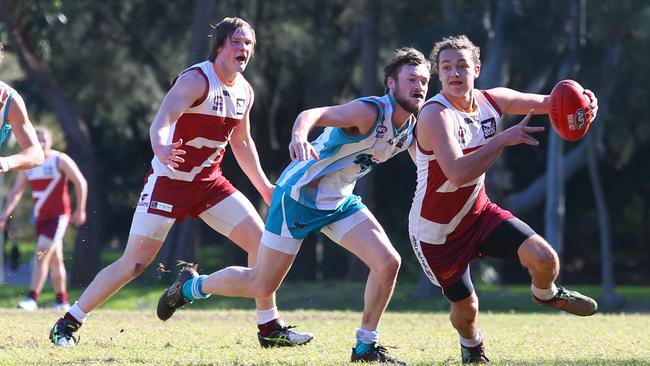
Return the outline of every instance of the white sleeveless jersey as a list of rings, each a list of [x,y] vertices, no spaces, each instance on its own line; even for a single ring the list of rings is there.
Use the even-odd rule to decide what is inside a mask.
[[[291,198],[308,207],[324,210],[335,210],[352,194],[356,181],[370,171],[374,166],[389,159],[398,153],[407,149],[413,141],[412,133],[416,119],[412,115],[399,132],[393,125],[392,118],[394,102],[388,94],[381,97],[367,97],[356,100],[375,104],[379,112],[376,122],[367,134],[362,136],[350,136],[342,128],[326,127],[323,132],[312,144],[319,155],[319,160],[293,161],[283,172],[275,184],[290,192]]]
[[[454,186],[444,174],[432,151],[425,151],[418,145],[416,151],[417,185],[411,209],[409,215],[409,233],[420,241],[431,244],[444,244],[452,233],[460,232],[473,224],[489,201],[484,188],[485,173],[461,187]],[[481,90],[473,90],[477,105],[477,110],[467,113],[457,109],[442,95],[438,94],[424,104],[438,103],[453,111],[454,136],[465,154],[480,148],[497,132],[496,123],[500,123],[501,112],[498,106],[486,92]]]
[[[155,155],[152,161],[152,167],[155,175],[168,177],[175,180],[188,181],[213,181],[222,175],[220,164],[233,129],[240,123],[251,100],[252,91],[250,86],[242,75],[238,73],[232,86],[225,85],[218,77],[211,62],[205,61],[187,69],[183,72],[198,72],[205,78],[207,85],[202,98],[183,113],[176,122],[172,123],[168,140],[169,144],[182,138],[184,142],[181,148],[187,152],[184,156],[185,162],[181,163],[172,175],[164,166]]]

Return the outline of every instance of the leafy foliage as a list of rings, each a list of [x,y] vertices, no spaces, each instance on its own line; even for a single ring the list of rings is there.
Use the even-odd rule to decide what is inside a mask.
[[[143,0],[113,2],[32,0],[19,2],[19,17],[78,113],[87,122],[103,180],[103,206],[112,237],[124,239],[128,231],[133,206],[152,155],[148,138],[148,127],[171,80],[185,65],[193,6],[187,1],[152,2]],[[274,178],[289,161],[286,151],[291,125],[299,112],[306,108],[345,102],[358,97],[361,89],[361,24],[364,0],[245,2],[230,0],[218,2],[218,18],[234,14],[249,20],[256,29],[258,41],[257,53],[245,74],[257,91],[252,117],[253,131],[265,170]],[[645,246],[650,234],[650,178],[644,157],[650,147],[650,123],[644,109],[648,96],[648,56],[650,49],[650,5],[641,0],[587,2],[578,66],[570,75],[597,93],[612,84],[615,92],[600,101],[603,111],[596,122],[604,126],[602,171],[613,223],[617,269],[648,274],[645,264],[650,258]],[[556,81],[555,77],[568,44],[566,28],[570,20],[564,1],[524,2],[514,0],[490,1],[392,2],[381,0],[378,23],[380,31],[379,62],[388,60],[393,49],[405,45],[417,46],[426,54],[439,37],[460,32],[466,33],[482,47],[484,62],[494,49],[497,34],[507,43],[502,49],[506,86],[525,91],[548,92]],[[364,200],[378,202],[375,212],[404,258],[407,277],[413,278],[419,271],[406,236],[406,218],[415,180],[408,158],[402,157],[365,178],[375,180],[375,195]],[[572,275],[580,276],[585,269],[597,274],[595,211],[587,174],[583,171],[567,182],[568,219],[566,237],[568,262],[582,261]],[[507,167],[513,179],[505,195],[521,190],[546,168],[544,137],[539,149],[517,147],[506,151]],[[14,83],[27,97],[34,121],[52,121],[52,116],[34,87],[22,79]],[[223,168],[230,180],[255,202],[259,197],[228,153]],[[339,277],[347,254],[327,243],[324,268],[335,268],[330,276]],[[603,70],[604,61],[620,44],[622,55],[614,70]],[[541,207],[526,217],[538,232],[542,232]],[[380,64],[376,67],[376,94],[382,93]],[[545,80],[538,90],[528,90],[536,79]],[[439,90],[435,76],[430,87],[430,95]],[[396,190],[393,183],[396,176],[404,177]],[[597,276],[587,275],[584,280],[597,282]],[[629,276],[625,280],[632,283],[642,276]],[[307,268],[298,277],[312,277]],[[481,75],[486,84],[493,75]],[[546,119],[538,118],[535,123],[546,124]]]

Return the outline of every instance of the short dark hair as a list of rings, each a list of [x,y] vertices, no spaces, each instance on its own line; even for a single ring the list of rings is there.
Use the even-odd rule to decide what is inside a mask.
[[[431,65],[429,60],[417,49],[409,47],[403,47],[395,50],[391,60],[384,68],[384,80],[385,92],[388,92],[388,78],[390,77],[396,79],[403,65],[411,65],[416,66],[421,65],[425,65],[430,73],[431,69]]]
[[[447,37],[435,43],[430,55],[430,58],[433,65],[433,72],[438,74],[439,68],[439,56],[441,51],[448,49],[453,49],[457,50],[462,49],[466,49],[470,51],[472,59],[475,65],[481,66],[480,55],[480,48],[473,43],[466,35],[462,34],[460,35]]]
[[[236,17],[226,17],[215,26],[213,26],[213,30],[211,36],[211,46],[209,56],[209,61],[214,61],[216,58],[220,48],[222,48],[227,40],[231,38],[234,33],[238,28],[246,27],[253,33],[253,50],[250,52],[252,57],[256,43],[255,32],[251,25],[243,19]]]

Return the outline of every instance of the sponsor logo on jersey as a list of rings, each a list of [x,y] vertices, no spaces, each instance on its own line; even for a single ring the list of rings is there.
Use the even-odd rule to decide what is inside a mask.
[[[223,96],[216,95],[213,100],[213,104],[212,108],[214,111],[221,112],[223,111],[223,106],[224,100]]]
[[[489,118],[489,119],[482,121],[481,120],[481,125],[483,133],[485,138],[489,138],[495,135],[496,133],[496,122],[495,118]]]
[[[246,100],[242,98],[237,98],[236,101],[235,107],[235,111],[237,115],[243,115],[245,110],[245,105]]]
[[[376,128],[375,133],[376,131],[375,138],[383,138],[388,129],[383,125],[378,125]]]
[[[408,137],[408,135],[403,135],[399,140],[397,144],[396,143],[397,148],[402,148],[404,144]]]
[[[367,170],[371,169],[379,163],[379,161],[372,156],[374,155],[368,154],[360,154],[355,157],[354,163],[359,164],[361,168],[360,173],[364,172]]]
[[[230,97],[230,95],[228,91],[226,90],[222,90],[223,97],[224,96]]]
[[[167,212],[172,212],[173,206],[173,205],[156,201],[152,201],[149,206],[150,208],[159,210]]]

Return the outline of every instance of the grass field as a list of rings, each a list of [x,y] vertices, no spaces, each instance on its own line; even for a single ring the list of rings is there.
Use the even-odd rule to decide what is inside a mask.
[[[257,343],[253,300],[216,297],[194,304],[178,313],[166,324],[157,320],[154,308],[163,287],[156,286],[127,286],[92,315],[80,332],[81,342],[77,349],[61,349],[53,347],[47,339],[49,330],[59,315],[51,310],[39,310],[35,313],[26,313],[13,308],[27,290],[22,287],[0,285],[0,365],[326,365],[347,364],[361,315],[357,310],[362,308],[363,283],[286,283],[278,292],[280,312],[289,323],[299,325],[298,331],[314,332],[315,338],[313,342],[301,348],[262,350]],[[626,298],[625,314],[599,314],[585,319],[563,314],[536,305],[531,301],[528,286],[482,287],[478,290],[482,309],[481,319],[488,355],[495,365],[650,365],[650,343],[647,338],[650,327],[650,287],[618,287],[617,294]],[[441,296],[424,300],[413,297],[414,284],[399,284],[381,327],[383,344],[399,346],[390,353],[408,361],[410,365],[460,365],[458,338],[448,320],[448,305]],[[598,287],[578,287],[585,293],[598,297]],[[54,299],[47,286],[43,298],[45,306]],[[80,290],[72,290],[71,299],[77,299]]]
[[[59,315],[52,310],[40,310],[32,314],[13,309],[0,309],[0,365],[104,365],[338,365],[347,363],[360,317],[360,313],[348,311],[283,311],[284,318],[300,326],[300,330],[315,332],[315,339],[306,346],[289,349],[261,349],[257,343],[253,312],[245,310],[182,310],[166,323],[158,321],[153,310],[97,310],[80,332],[81,342],[76,349],[54,348],[47,339],[49,329]],[[650,365],[650,346],[647,338],[650,327],[650,317],[646,315],[597,315],[590,318],[581,318],[560,314],[487,314],[482,315],[482,329],[485,335],[488,354],[495,365]],[[392,354],[408,361],[410,365],[460,365],[458,341],[445,313],[407,312],[388,312],[382,325],[382,343],[400,347],[390,350]]]

